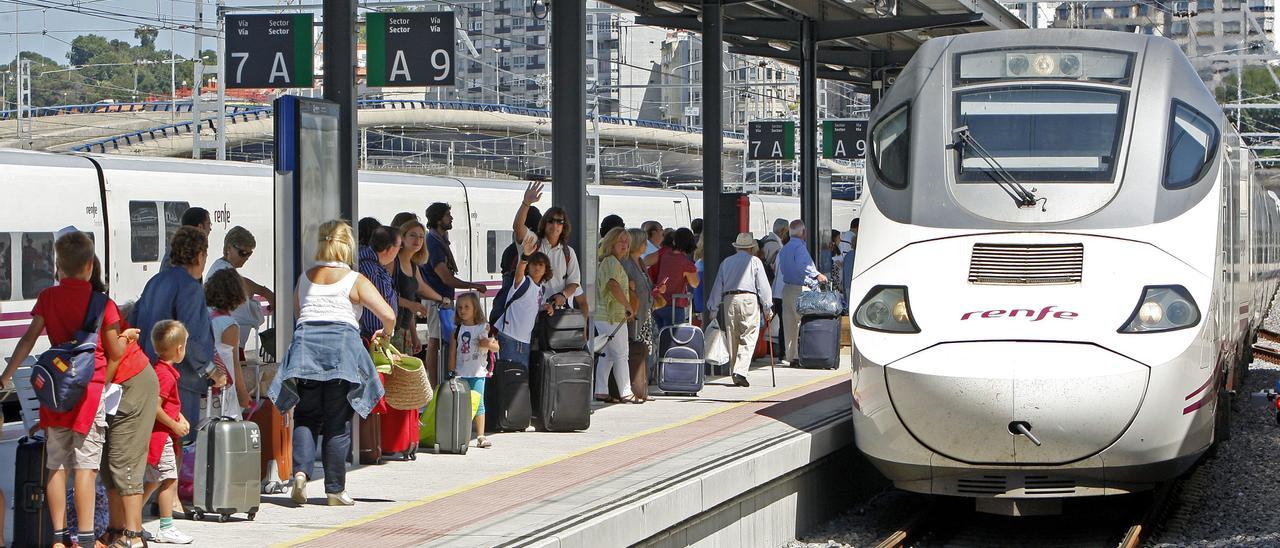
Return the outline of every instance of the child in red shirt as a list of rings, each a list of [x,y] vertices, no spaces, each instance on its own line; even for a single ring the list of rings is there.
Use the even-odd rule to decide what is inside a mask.
[[[123,355],[130,336],[136,337],[136,330],[121,332],[121,315],[115,304],[108,299],[103,315],[96,354],[94,375],[81,402],[68,412],[60,412],[40,407],[40,426],[46,433],[46,462],[50,472],[46,487],[46,500],[54,532],[53,548],[66,548],[75,544],[87,548],[96,545],[94,534],[95,487],[106,434],[105,408],[101,405],[108,362],[114,368]],[[83,232],[69,232],[55,242],[56,267],[62,277],[57,284],[40,292],[32,312],[32,322],[18,344],[4,372],[0,376],[0,385],[7,385],[17,369],[28,356],[41,333],[45,331],[52,346],[73,340],[77,331],[83,326],[90,299],[94,289],[92,285],[95,251],[93,241]],[[69,538],[66,520],[66,493],[68,470],[74,470],[74,480],[78,535],[76,539]]]
[[[173,525],[172,513],[174,504],[178,496],[177,482],[178,476],[176,455],[177,441],[190,432],[190,425],[182,414],[178,385],[179,374],[173,364],[181,362],[185,358],[188,333],[183,324],[175,320],[166,320],[155,323],[151,333],[152,344],[157,356],[155,366],[160,388],[156,418],[151,439],[143,500],[159,489],[157,500],[160,516],[160,528],[153,538],[155,542],[177,544],[190,544],[194,539],[180,531]]]

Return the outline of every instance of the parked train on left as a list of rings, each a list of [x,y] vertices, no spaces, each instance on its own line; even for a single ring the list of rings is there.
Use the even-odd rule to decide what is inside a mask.
[[[226,230],[238,225],[248,228],[257,238],[257,249],[241,273],[263,283],[271,283],[274,261],[272,169],[268,166],[242,163],[94,155],[67,155],[0,149],[0,239],[0,356],[8,356],[30,322],[30,311],[39,292],[55,282],[53,244],[56,232],[69,226],[91,233],[103,262],[112,298],[122,303],[137,299],[148,279],[158,270],[169,238],[187,207],[200,206],[210,211],[213,223],[209,251],[211,259],[220,256]],[[422,214],[429,203],[450,202],[455,222],[450,240],[462,278],[482,282],[495,289],[500,283],[499,257],[512,238],[511,224],[525,186],[522,182],[361,172],[360,216],[373,216],[387,223],[400,210]],[[701,216],[701,193],[609,186],[588,186],[588,195],[598,197],[600,214],[617,213],[632,227],[652,218],[668,226],[689,226],[692,219]],[[774,218],[799,218],[797,198],[750,196],[751,230],[762,236]],[[858,211],[854,202],[834,201],[832,226],[845,227]],[[549,191],[537,205],[544,210],[552,204]]]

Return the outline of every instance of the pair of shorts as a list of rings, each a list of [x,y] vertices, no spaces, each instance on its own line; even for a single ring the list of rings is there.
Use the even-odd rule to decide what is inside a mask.
[[[159,483],[168,480],[178,480],[177,467],[173,439],[171,436],[166,442],[161,454],[159,461],[156,465],[147,464],[146,481],[149,484]]]
[[[480,403],[475,416],[484,416],[486,411],[484,403],[484,393],[486,381],[486,377],[459,377],[467,383],[472,391],[477,392],[480,396]]]
[[[427,339],[441,339],[441,328],[440,313],[441,304],[437,301],[426,301],[424,304],[428,312],[425,317],[418,317],[417,325],[419,330],[420,340],[425,346]],[[426,337],[420,336],[425,333]]]
[[[69,428],[61,427],[48,428],[46,432],[46,469],[54,471],[66,469],[73,470],[98,470],[101,464],[107,429],[104,406],[99,402],[98,412],[92,425],[86,434],[81,434]]]
[[[148,367],[123,383],[122,394],[117,412],[114,416],[108,419],[108,430],[102,466],[100,472],[103,483],[108,489],[117,491],[125,496],[143,493],[149,447],[156,411],[156,403],[159,392],[158,380],[154,368]]]

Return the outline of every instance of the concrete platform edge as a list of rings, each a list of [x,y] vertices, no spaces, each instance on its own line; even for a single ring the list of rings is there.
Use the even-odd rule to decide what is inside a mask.
[[[843,410],[824,419],[812,429],[799,431],[781,443],[755,451],[745,457],[711,469],[645,498],[619,505],[570,528],[540,539],[527,539],[528,545],[560,548],[646,544],[665,546],[684,546],[721,535],[731,535],[719,545],[759,546],[770,544],[769,539],[758,537],[755,532],[772,536],[783,530],[792,537],[810,521],[797,512],[803,506],[810,506],[814,497],[822,498],[822,491],[833,492],[810,479],[811,472],[840,463],[828,463],[828,458],[851,448],[853,436],[850,410]],[[747,517],[766,518],[761,512],[768,510],[769,527],[744,527]],[[690,507],[690,498],[696,511],[673,516],[669,508]],[[724,479],[738,484],[737,489],[725,492]],[[718,489],[708,489],[707,483],[721,481]],[[669,511],[648,511],[664,507]],[[712,492],[720,493],[718,497],[709,496]]]

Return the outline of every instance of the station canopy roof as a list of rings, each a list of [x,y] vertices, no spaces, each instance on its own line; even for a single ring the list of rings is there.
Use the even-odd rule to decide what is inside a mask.
[[[1023,22],[994,0],[721,0],[724,40],[729,46],[729,52],[777,59],[794,64],[800,61],[801,19],[814,20],[817,45],[818,77],[864,85],[875,79],[876,70],[904,65],[924,41],[933,37],[972,32],[1027,28]],[[639,14],[636,23],[697,32],[702,30],[700,1],[674,0],[603,0],[608,3]]]

